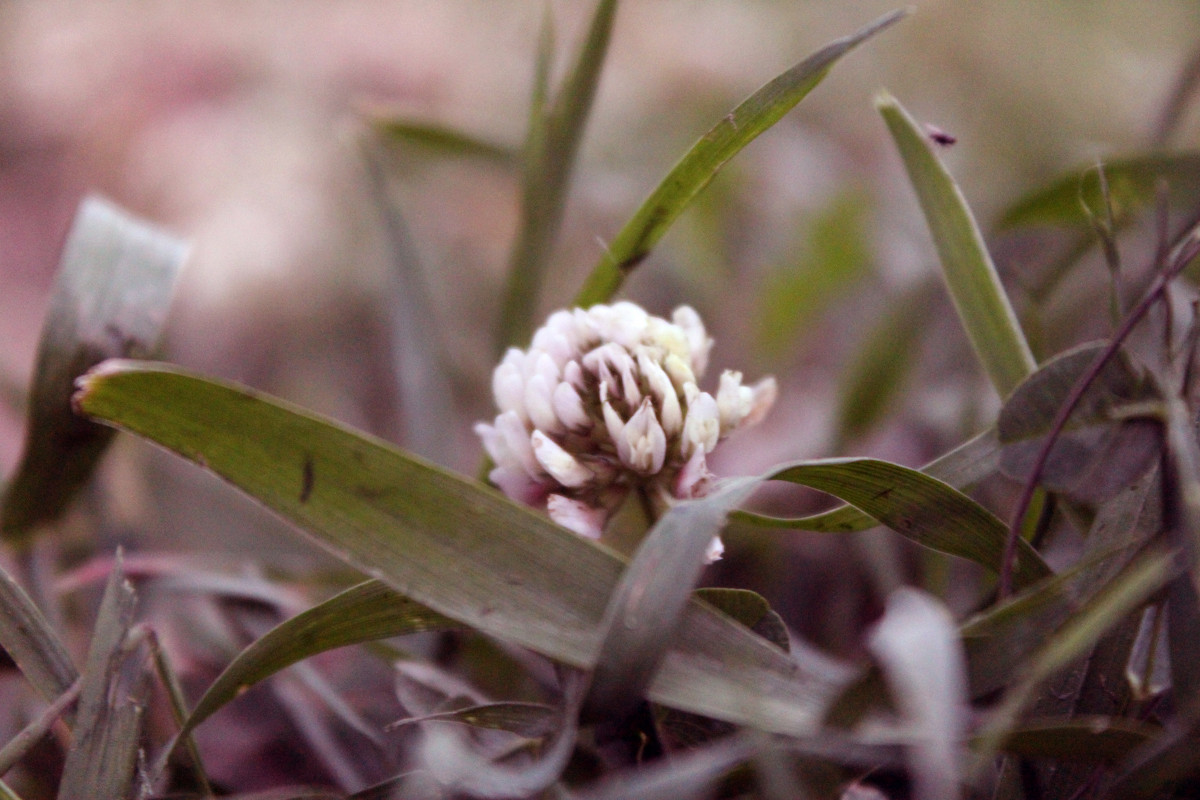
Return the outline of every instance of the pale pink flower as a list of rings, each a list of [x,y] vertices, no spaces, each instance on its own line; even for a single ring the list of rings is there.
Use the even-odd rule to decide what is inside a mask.
[[[675,310],[671,321],[651,315],[631,302],[556,311],[534,335],[529,350],[509,349],[493,373],[492,389],[499,412],[492,423],[478,423],[475,429],[495,464],[489,479],[513,499],[545,509],[557,523],[591,539],[599,537],[607,520],[631,489],[643,490],[660,511],[677,500],[704,496],[712,482],[705,456],[737,427],[757,423],[773,403],[777,389],[773,377],[745,386],[740,372],[730,370],[721,374],[715,396],[698,388],[706,368],[712,343],[697,313],[686,305]],[[715,538],[708,559],[718,559],[724,546]]]

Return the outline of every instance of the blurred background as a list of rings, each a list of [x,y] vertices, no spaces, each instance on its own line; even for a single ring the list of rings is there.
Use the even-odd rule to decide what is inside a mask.
[[[0,4],[0,475],[10,472],[21,450],[23,396],[62,242],[80,198],[96,191],[193,242],[164,346],[163,358],[263,389],[375,433],[456,470],[474,474],[481,454],[470,424],[490,415],[489,379],[496,352],[493,334],[520,194],[519,172],[503,160],[451,155],[379,132],[379,118],[428,122],[517,150],[524,137],[543,3],[476,0],[77,3],[45,1]],[[933,245],[872,97],[886,87],[916,116],[957,140],[941,150],[986,233],[1006,206],[1070,168],[1157,146],[1193,148],[1200,120],[1188,111],[1160,142],[1168,100],[1200,46],[1200,6],[1179,0],[1002,0],[986,3],[923,1],[913,15],[845,57],[810,97],[733,161],[628,282],[622,294],[663,315],[682,302],[698,308],[716,341],[710,380],[726,366],[779,378],[780,401],[764,424],[724,444],[714,463],[719,474],[751,473],[785,460],[854,453],[920,465],[988,425],[998,407],[939,286]],[[749,0],[627,0],[622,4],[542,301],[544,313],[568,302],[623,222],[694,141],[754,89],[823,45],[897,6],[884,0],[838,3]],[[92,550],[122,541],[136,552],[200,553],[235,564],[301,569],[317,552],[237,495],[191,468],[123,437],[108,460],[76,529]],[[734,534],[714,580],[763,590],[795,629],[834,652],[854,652],[858,628],[913,560],[889,535]],[[1040,358],[1105,327],[1095,304],[1068,292],[1052,330],[1031,332]],[[1024,266],[1037,259],[1037,240],[995,241],[995,252],[1017,308],[1026,317],[1036,302]],[[557,33],[556,77],[569,62],[594,4],[551,2]],[[905,366],[882,388],[855,389],[855,375],[885,373],[898,358]],[[768,508],[815,509],[819,499],[764,493]],[[864,359],[892,343],[882,366]]]

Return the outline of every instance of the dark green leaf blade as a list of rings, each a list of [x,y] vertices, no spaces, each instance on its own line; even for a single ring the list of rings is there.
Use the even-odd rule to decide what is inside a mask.
[[[385,142],[394,145],[408,144],[423,147],[444,155],[479,159],[507,166],[517,163],[519,156],[514,148],[488,141],[452,128],[434,123],[406,119],[377,110],[369,113],[368,120],[371,126]]]
[[[170,303],[178,272],[188,251],[181,241],[93,196],[83,202],[68,237],[42,333],[29,402],[24,453],[0,503],[0,535],[9,540],[23,540],[32,535],[35,527],[58,517],[91,472],[113,433],[73,414],[69,403],[76,377],[106,357],[146,357],[156,343]]]
[[[896,22],[907,14],[907,10],[898,10],[879,18],[851,35],[836,40],[763,86],[702,137],[672,169],[615,237],[575,298],[574,304],[583,307],[605,302],[614,296],[626,277],[648,254],[687,206],[713,179],[724,164],[760,134],[772,126],[821,82],[836,61],[859,44]]]
[[[242,651],[210,686],[192,711],[179,734],[181,738],[238,695],[243,690],[289,666],[314,655],[340,647],[417,632],[461,627],[458,623],[399,594],[382,582],[373,580],[356,585],[281,623]]]
[[[575,666],[591,667],[599,650],[601,618],[624,565],[617,556],[486,488],[422,462],[382,442],[255,393],[155,364],[111,361],[84,377],[75,403],[82,412],[141,435],[208,468],[309,533],[327,550],[422,604],[498,638],[517,643]],[[791,657],[706,605],[690,602],[674,635],[674,641],[647,692],[651,700],[666,705],[779,732],[810,733],[855,671],[815,652],[793,652]]]
[[[845,458],[802,462],[779,469],[771,478],[801,484],[838,497],[912,541],[935,550],[974,561],[994,571],[999,568],[1007,534],[1007,526],[990,512],[951,486],[919,471],[881,460],[862,458]],[[1019,546],[1019,558],[1015,580],[1022,587],[1053,574],[1034,549],[1023,541]]]

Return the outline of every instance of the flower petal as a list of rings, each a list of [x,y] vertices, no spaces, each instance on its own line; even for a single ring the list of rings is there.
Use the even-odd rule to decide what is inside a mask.
[[[591,507],[580,501],[556,494],[550,494],[547,498],[547,511],[554,521],[580,535],[592,539],[599,539],[608,515],[607,509]]]
[[[705,563],[711,564],[721,559],[725,549],[722,540],[718,537],[714,537],[710,543],[705,555]]]
[[[589,427],[591,420],[586,411],[579,393],[571,383],[561,382],[555,387],[551,398],[554,411],[558,418],[566,428],[574,430],[582,430]]]
[[[683,432],[683,438],[681,442],[681,453],[686,458],[690,458],[697,450],[707,453],[712,451],[720,437],[720,417],[717,402],[711,395],[705,392],[698,392],[689,402]]]
[[[569,488],[579,488],[591,481],[594,476],[590,470],[540,430],[536,430],[531,437],[531,445],[536,458],[548,474],[560,484]]]
[[[649,398],[647,398],[625,425],[624,432],[629,452],[628,458],[622,455],[622,461],[633,470],[645,474],[654,474],[661,470],[666,455],[666,436],[657,418]]]

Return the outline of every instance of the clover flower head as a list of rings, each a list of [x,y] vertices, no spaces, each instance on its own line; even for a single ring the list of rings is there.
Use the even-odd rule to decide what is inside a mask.
[[[493,372],[492,387],[499,413],[491,423],[478,423],[475,429],[495,465],[489,479],[511,498],[547,510],[553,520],[582,535],[597,539],[608,519],[631,489],[640,489],[661,509],[675,500],[704,496],[711,481],[705,458],[733,429],[760,421],[774,401],[776,386],[772,377],[747,387],[738,371],[724,371],[714,394],[699,389],[712,345],[698,314],[686,305],[674,310],[671,321],[652,315],[632,302],[556,311],[534,335],[528,350],[510,348]],[[720,556],[720,541],[715,539],[709,560]]]

